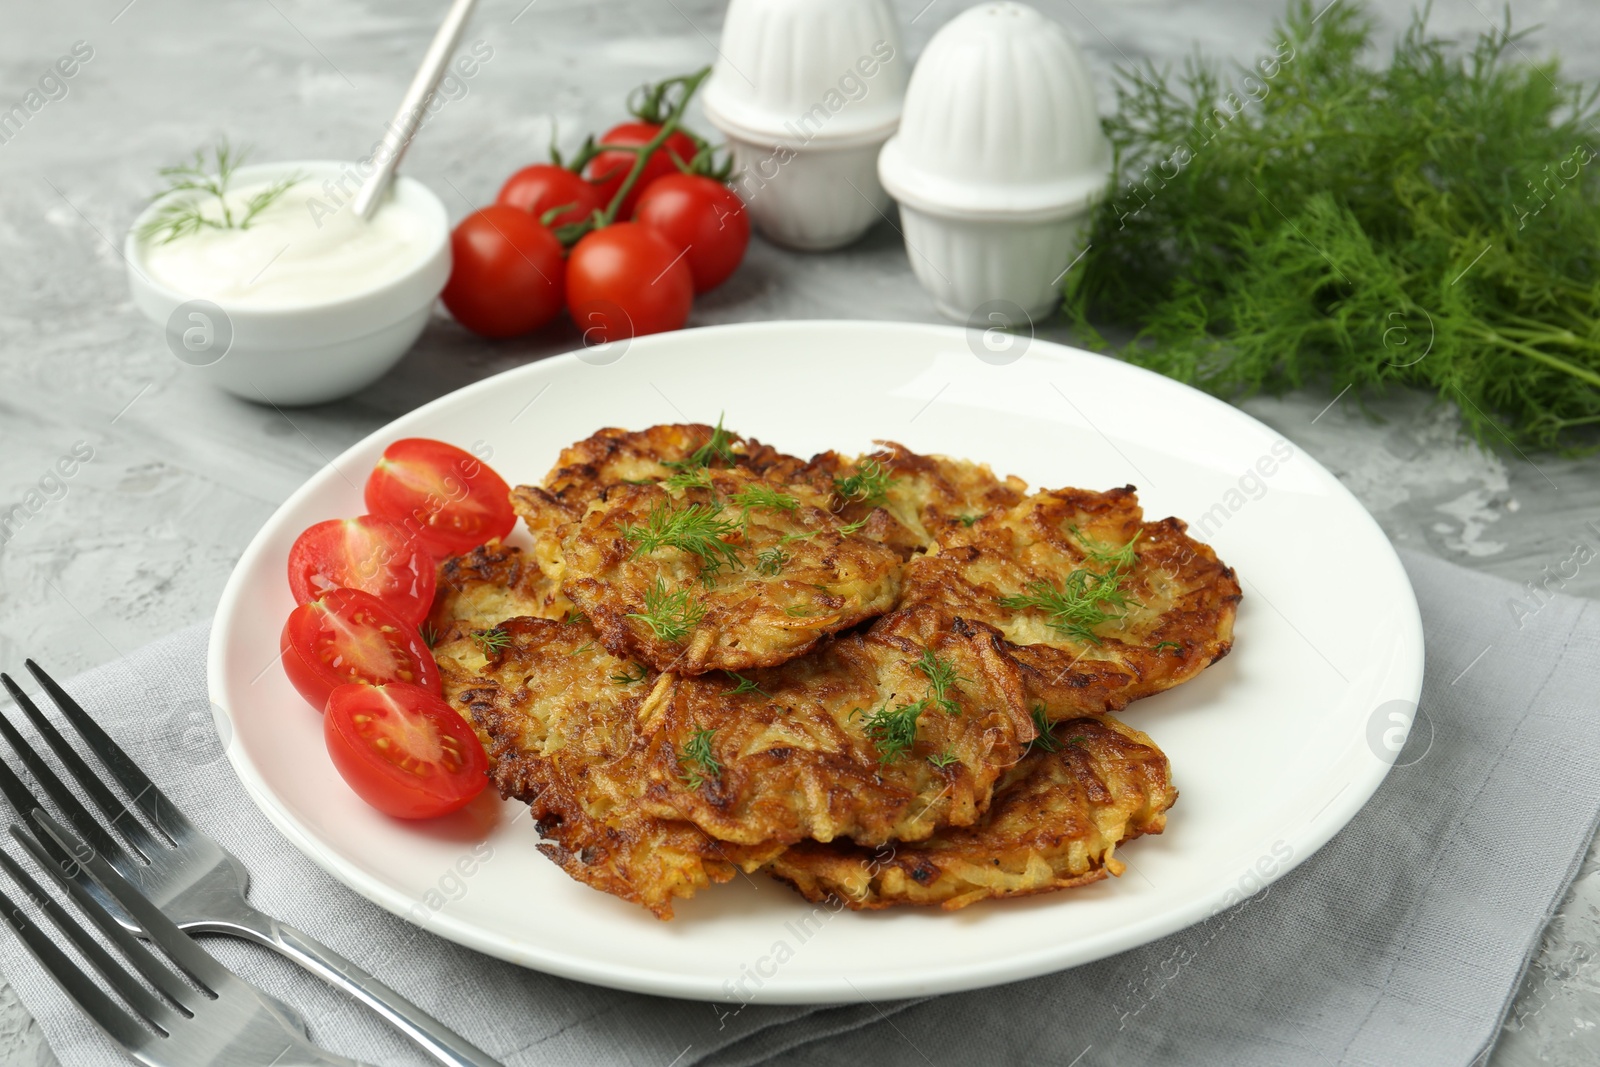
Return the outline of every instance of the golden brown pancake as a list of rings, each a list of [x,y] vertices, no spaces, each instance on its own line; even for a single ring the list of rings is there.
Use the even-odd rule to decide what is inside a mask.
[[[1145,523],[1134,489],[1128,487],[1103,493],[1070,488],[1036,493],[1009,509],[993,512],[967,528],[947,533],[934,550],[907,563],[902,605],[932,605],[947,613],[995,627],[1005,636],[1032,700],[1042,704],[1051,721],[1119,709],[1129,702],[1184,682],[1229,652],[1240,587],[1234,572],[1218,560],[1211,547],[1187,537],[1185,523],[1174,518]]]
[[[1117,845],[1143,834],[1160,833],[1178,792],[1172,787],[1167,759],[1147,736],[1107,716],[1059,723],[1050,736],[1053,751],[1040,742],[998,785],[989,811],[973,826],[943,829],[929,839],[913,844],[893,841],[873,849],[845,842],[797,844],[773,860],[766,869],[816,903],[834,897],[853,909],[879,909],[903,904],[936,905],[951,911],[984,899],[1034,894],[1087,884],[1124,870],[1114,854]]]

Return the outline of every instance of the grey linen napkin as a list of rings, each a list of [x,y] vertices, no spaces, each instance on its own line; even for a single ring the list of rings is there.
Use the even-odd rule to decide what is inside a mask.
[[[357,897],[285,844],[245,798],[211,731],[203,683],[204,629],[191,629],[74,681],[70,687],[202,827],[222,839],[253,870],[252,900],[377,970],[386,980],[508,1064],[745,1065],[780,1057],[785,1064],[1002,1064],[1468,1064],[1491,1043],[1541,930],[1575,872],[1600,810],[1600,611],[1592,603],[1557,597],[1532,616],[1510,610],[1519,588],[1426,557],[1407,555],[1427,634],[1429,667],[1421,714],[1391,776],[1354,822],[1301,867],[1228,912],[1149,946],[1067,972],[992,989],[919,1001],[822,1008],[729,1008],[609,991],[520,969],[432,937]],[[209,937],[205,943],[229,965],[305,1011],[320,1044],[379,1065],[426,1062],[363,1008],[255,947]],[[9,933],[0,934],[0,964],[65,1065],[125,1062],[59,993]]]

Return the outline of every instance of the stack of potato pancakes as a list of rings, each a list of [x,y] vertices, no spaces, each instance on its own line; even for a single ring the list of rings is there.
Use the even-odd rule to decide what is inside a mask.
[[[1177,519],[1145,522],[1134,489],[1036,491],[970,461],[915,454],[894,443],[855,459],[828,452],[805,461],[715,426],[663,425],[636,432],[608,428],[566,449],[543,483],[512,492],[532,547],[490,543],[442,565],[432,623],[447,699],[481,734],[501,793],[530,804],[545,854],[577,880],[671,918],[673,901],[741,872],[768,871],[814,901],[836,897],[855,909],[933,903],[952,910],[980,900],[1079,886],[1122,871],[1117,845],[1161,829],[1176,796],[1167,759],[1150,739],[1107,713],[1190,679],[1229,651],[1240,588],[1234,574]]]

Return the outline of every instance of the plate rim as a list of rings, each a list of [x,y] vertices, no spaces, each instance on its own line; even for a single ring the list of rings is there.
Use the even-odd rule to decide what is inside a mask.
[[[323,464],[286,498],[262,524],[239,557],[225,585],[212,620],[207,649],[207,690],[213,713],[229,736],[223,750],[251,801],[288,842],[346,887],[415,926],[474,950],[530,969],[609,988],[697,1001],[778,1004],[835,1004],[968,991],[1082,966],[1183,930],[1222,912],[1227,893],[1205,894],[1141,921],[1123,924],[1089,944],[1048,945],[1026,954],[888,974],[853,977],[842,989],[838,977],[789,976],[782,982],[770,981],[749,999],[733,997],[715,980],[509,942],[441,909],[419,923],[413,916],[419,901],[373,878],[309,835],[282,806],[243,745],[232,743],[231,715],[222,697],[230,621],[280,519],[311,495],[328,471],[379,440],[392,437],[395,422],[418,417],[505,384],[507,379],[580,363],[579,349],[532,360],[454,389],[388,421]],[[1396,647],[1415,656],[1397,655],[1385,670],[1383,690],[1401,693],[1414,702],[1421,698],[1426,653],[1420,611],[1410,579],[1392,542],[1360,500],[1322,464],[1296,444],[1297,457],[1346,498],[1384,548],[1404,599],[1390,608],[1405,613]],[[1262,882],[1270,885],[1307,860],[1353,819],[1386,778],[1393,765],[1374,758],[1366,775],[1354,778],[1318,813],[1284,835],[1294,854]],[[657,345],[709,334],[847,330],[874,332],[916,332],[947,339],[970,332],[962,326],[889,320],[813,319],[716,324],[634,339],[630,345]],[[1107,360],[1168,390],[1182,393],[1278,437],[1289,437],[1234,405],[1158,373],[1065,343],[1034,337],[1027,351],[1057,361],[1079,356]]]

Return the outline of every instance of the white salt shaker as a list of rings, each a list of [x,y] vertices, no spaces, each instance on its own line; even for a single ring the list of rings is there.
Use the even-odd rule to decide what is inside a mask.
[[[700,98],[707,118],[726,138],[741,176],[734,182],[760,232],[773,242],[800,250],[828,250],[853,242],[884,215],[889,200],[878,179],[877,154],[898,125],[909,67],[902,55],[898,24],[889,0],[731,0],[724,23],[719,58]]]
[[[966,323],[997,306],[1009,306],[1036,318],[1055,309],[1063,275],[1084,249],[1092,206],[1105,191],[1112,165],[1111,149],[1100,125],[1092,82],[1081,54],[1062,26],[1027,5],[1004,0],[976,5],[950,21],[932,38],[910,78],[899,132],[883,146],[878,172],[889,193],[898,201],[911,265],[943,315]]]

